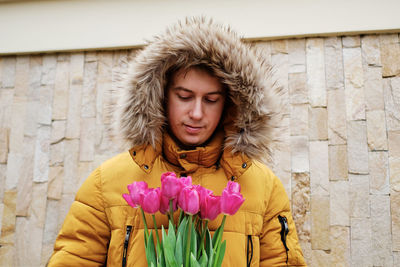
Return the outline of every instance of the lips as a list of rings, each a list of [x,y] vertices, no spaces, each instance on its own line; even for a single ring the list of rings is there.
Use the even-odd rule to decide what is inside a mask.
[[[200,133],[200,131],[204,128],[200,126],[195,126],[184,124],[185,129],[187,133],[192,134],[196,134]]]

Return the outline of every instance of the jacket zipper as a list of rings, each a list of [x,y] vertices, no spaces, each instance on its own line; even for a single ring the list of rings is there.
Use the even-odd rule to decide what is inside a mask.
[[[246,261],[247,263],[247,267],[249,267],[251,264],[252,259],[253,255],[253,247],[252,236],[250,235],[248,235],[247,246],[247,257]],[[249,253],[249,249],[251,246],[251,248]],[[249,254],[250,252],[250,256],[249,258]]]
[[[287,236],[289,232],[288,222],[286,217],[278,215],[278,218],[281,225],[281,230],[280,234],[281,236],[281,240],[285,248],[286,252],[286,265],[288,262],[288,253],[289,249],[286,242]]]
[[[130,236],[131,234],[132,226],[128,225],[126,228],[126,233],[124,243],[123,254],[122,263],[122,267],[126,267],[127,253],[129,242]]]

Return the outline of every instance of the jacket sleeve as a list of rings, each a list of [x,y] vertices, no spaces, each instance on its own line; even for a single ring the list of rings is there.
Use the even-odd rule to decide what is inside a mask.
[[[260,266],[306,266],[300,245],[299,245],[297,233],[290,209],[290,203],[285,190],[280,180],[271,172],[272,178],[272,186],[266,191],[270,194],[267,200],[267,209],[264,218],[262,233],[260,239]],[[281,232],[284,229],[286,220],[289,231],[284,241],[282,241]]]
[[[103,266],[106,260],[107,247],[110,236],[110,231],[104,210],[104,206],[101,189],[101,174],[100,169],[96,169],[83,184],[76,195],[75,200],[72,204],[56,240],[53,253],[47,266]]]

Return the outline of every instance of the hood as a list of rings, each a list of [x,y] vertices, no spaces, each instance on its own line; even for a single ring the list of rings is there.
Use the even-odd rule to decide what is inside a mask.
[[[277,140],[282,115],[281,88],[277,86],[272,76],[272,68],[264,59],[261,52],[247,43],[242,42],[235,32],[229,28],[204,18],[189,18],[167,29],[164,33],[154,37],[145,47],[136,54],[122,74],[120,84],[117,89],[119,99],[115,107],[115,129],[127,148],[135,146],[148,144],[157,147],[161,142],[166,123],[166,119],[163,106],[164,98],[164,89],[166,85],[166,72],[170,69],[202,64],[209,66],[220,80],[229,87],[229,97],[233,106],[228,107],[230,116],[224,118],[224,125],[225,135],[224,148],[234,152],[245,153],[250,158],[270,161],[272,154],[273,142]]]

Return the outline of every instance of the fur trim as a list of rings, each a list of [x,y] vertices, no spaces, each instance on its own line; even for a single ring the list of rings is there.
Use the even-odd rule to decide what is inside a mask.
[[[149,144],[155,147],[161,140],[166,120],[163,108],[164,89],[166,85],[165,74],[171,67],[178,68],[201,64],[205,64],[213,69],[214,73],[229,87],[229,96],[234,106],[236,116],[227,122],[225,126],[226,136],[225,147],[233,152],[241,152],[252,158],[260,160],[271,159],[271,153],[272,143],[277,140],[276,131],[280,129],[281,115],[281,88],[277,86],[272,77],[272,71],[271,67],[254,47],[242,42],[235,32],[230,29],[205,18],[192,18],[168,28],[164,34],[157,36],[142,50],[138,52],[136,56],[129,64],[121,88],[117,88],[121,93],[116,109],[116,129],[129,147],[138,145]]]

